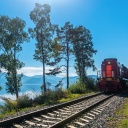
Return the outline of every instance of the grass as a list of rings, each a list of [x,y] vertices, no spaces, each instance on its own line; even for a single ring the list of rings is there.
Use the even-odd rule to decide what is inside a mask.
[[[13,114],[17,114],[15,113],[18,112],[26,111],[33,108],[48,105],[52,105],[58,103],[66,102],[72,100],[86,95],[89,94],[95,93],[96,91],[93,84],[92,83],[93,87],[92,85],[89,89],[89,87],[87,87],[87,82],[86,84],[81,82],[82,81],[77,81],[77,82],[71,85],[70,86],[67,90],[64,90],[60,88],[56,88],[55,90],[47,90],[47,92],[43,92],[39,95],[37,95],[32,99],[31,99],[29,94],[25,94],[19,97],[17,101],[12,101],[11,99],[3,98],[5,97],[0,97],[2,99],[5,101],[5,105],[3,106],[0,105],[0,118],[3,118]],[[88,82],[93,82],[92,80],[88,80]]]
[[[74,99],[79,98],[83,96],[85,96],[89,94],[94,94],[94,92],[89,92],[91,93],[81,94],[71,94],[66,98],[62,98],[59,100],[58,101],[59,103],[66,102],[70,101]]]
[[[62,98],[55,102],[54,101],[50,104],[60,103],[67,102],[77,98],[79,98],[83,96],[85,96],[89,94],[93,94],[95,92],[90,92],[92,93],[80,94],[74,94],[68,93],[66,97],[67,98]],[[11,110],[13,111],[7,111],[4,113],[0,114],[0,119],[13,115],[17,113],[17,111],[15,110]],[[24,108],[18,109],[18,112],[23,112],[31,109],[36,107],[37,108],[41,107],[42,106],[49,105],[45,103],[44,104],[38,105],[37,106]],[[15,103],[14,100],[13,102]]]
[[[115,117],[109,117],[108,120],[108,124],[107,122],[108,126],[108,127],[115,128],[128,128],[128,97],[121,106],[120,109],[119,107],[115,114]]]

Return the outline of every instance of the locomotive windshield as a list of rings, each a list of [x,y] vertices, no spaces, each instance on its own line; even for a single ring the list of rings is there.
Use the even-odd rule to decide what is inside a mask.
[[[106,65],[106,77],[112,77],[112,66],[110,65]]]

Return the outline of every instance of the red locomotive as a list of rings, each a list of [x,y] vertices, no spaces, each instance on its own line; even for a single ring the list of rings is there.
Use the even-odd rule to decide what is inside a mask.
[[[109,59],[104,59],[104,60],[101,65],[101,78],[98,78],[98,87],[100,90],[101,91],[108,92],[117,91],[122,89],[126,87],[128,80],[128,68],[127,68],[122,64],[121,66],[120,64],[117,60],[116,58],[107,58]]]

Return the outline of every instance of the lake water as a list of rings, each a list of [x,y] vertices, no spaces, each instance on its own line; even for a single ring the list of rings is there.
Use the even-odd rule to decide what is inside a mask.
[[[33,84],[29,85],[30,84],[21,86],[21,90],[19,94],[20,96],[24,94],[28,94],[31,98],[32,97],[36,94],[39,94],[41,91],[41,87],[40,89],[41,85],[31,85]],[[16,98],[16,96],[14,95],[9,94],[11,93],[7,93],[5,85],[4,86],[3,84],[2,89],[0,92],[0,96],[8,98],[15,100]],[[0,98],[0,104],[3,104],[3,102]]]
[[[41,85],[39,84],[26,84],[22,86],[21,87],[21,91],[19,92],[19,96],[24,95],[22,94],[27,94],[32,98],[41,93]],[[2,90],[0,92],[0,96],[8,98],[15,100],[16,98],[16,96],[14,95],[12,95],[8,93],[7,94],[6,87],[4,84],[2,87]],[[53,86],[48,87],[53,90],[55,86],[56,85],[51,85]],[[0,99],[0,104],[3,104],[3,100]],[[63,88],[65,88],[64,86]]]

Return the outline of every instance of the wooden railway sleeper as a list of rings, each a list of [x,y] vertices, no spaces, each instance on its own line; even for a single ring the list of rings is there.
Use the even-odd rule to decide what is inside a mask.
[[[86,124],[76,121],[75,123],[74,121],[75,126],[77,126],[79,128],[84,128]]]
[[[51,116],[49,117],[54,120],[63,120],[59,117],[61,116],[56,114],[50,113],[46,114]]]
[[[93,125],[95,118],[96,120],[96,116],[92,116],[92,117],[87,115],[87,113],[85,114],[77,120],[81,121],[79,122],[84,122],[85,124],[84,128],[85,127],[86,128],[90,128],[91,125],[92,127],[92,123]]]
[[[68,128],[77,128],[77,127],[70,125],[68,126],[66,127]]]
[[[48,127],[48,125],[46,125],[44,121],[38,118],[33,118],[33,122],[37,124],[41,124],[41,126],[46,127]]]
[[[24,128],[24,127],[18,124],[17,124],[12,125],[16,128]]]
[[[61,115],[67,116],[71,115],[71,112],[62,112]]]
[[[42,119],[54,120],[56,120],[56,118],[47,116],[48,115],[42,115],[40,116],[44,118]]]
[[[44,125],[38,123],[38,124],[27,120],[24,122],[30,126],[36,126],[40,127]]]
[[[56,117],[56,114],[52,113],[47,113],[47,115],[54,117]]]

